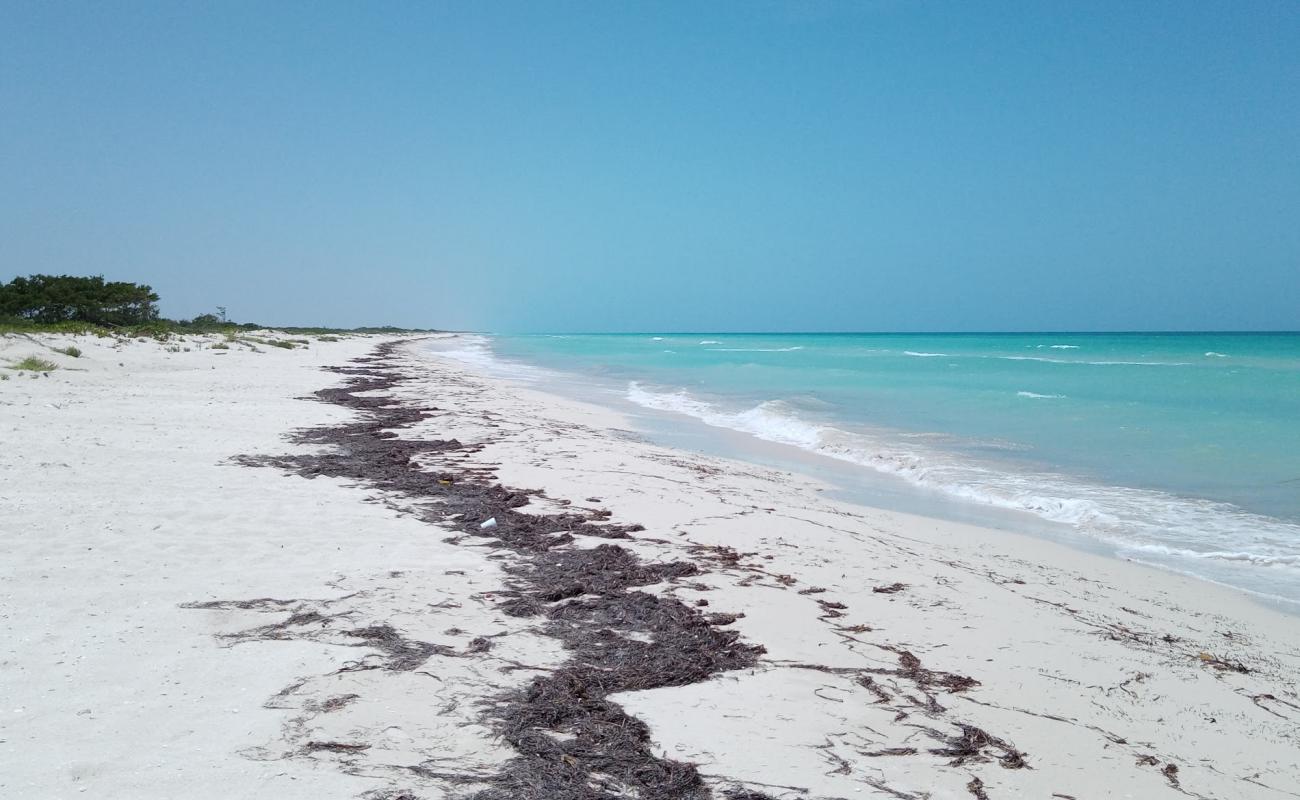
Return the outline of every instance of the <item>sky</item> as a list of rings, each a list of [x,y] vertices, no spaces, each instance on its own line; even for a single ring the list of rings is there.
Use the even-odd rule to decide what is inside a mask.
[[[187,317],[225,306],[232,318],[266,324],[393,325],[500,331],[1300,330],[1300,3],[1260,1],[804,2],[182,2],[0,2],[0,281],[27,273],[96,274],[153,285],[168,317]]]

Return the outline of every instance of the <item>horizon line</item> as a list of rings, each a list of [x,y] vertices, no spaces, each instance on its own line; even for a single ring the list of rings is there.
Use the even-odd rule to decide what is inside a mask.
[[[1217,335],[1300,335],[1300,329],[1262,329],[1256,330],[1220,329],[1157,329],[1148,330],[1018,330],[996,331],[980,330],[958,331],[897,331],[883,330],[841,331],[787,330],[767,331],[745,330],[675,330],[601,331],[478,331],[445,331],[451,333],[470,333],[484,335],[576,335],[580,336],[603,335],[820,335],[1036,335]]]

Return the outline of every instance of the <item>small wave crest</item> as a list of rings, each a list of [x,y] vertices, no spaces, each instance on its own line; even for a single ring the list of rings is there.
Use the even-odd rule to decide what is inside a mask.
[[[804,346],[789,346],[791,347],[771,348],[708,348],[714,352],[790,352],[804,350]]]
[[[952,357],[944,353],[935,353],[905,350],[904,355],[915,357],[927,358],[942,357]]]
[[[1135,361],[1078,360],[1033,356],[1019,356],[1003,355],[995,358],[1014,361],[1031,361],[1062,364],[1101,366],[1189,366],[1190,362]]]
[[[1066,395],[1056,394],[1042,394],[1029,391],[1018,391],[1017,396],[1026,398],[1037,399],[1065,399]]]
[[[1228,551],[1198,551],[1185,548],[1149,544],[1133,546],[1132,550],[1153,555],[1240,563],[1265,567],[1283,567],[1300,566],[1300,554],[1285,554],[1267,555],[1250,552]]]
[[[1204,353],[1204,357],[1227,358],[1227,354],[1222,353],[1213,351],[1208,351]]]
[[[724,411],[709,403],[698,400],[683,390],[672,392],[655,392],[646,389],[634,381],[628,386],[627,399],[644,407],[688,415],[715,427],[728,428],[753,435],[764,440],[811,449],[816,448],[820,442],[823,427],[803,421],[788,404],[781,401],[767,401],[747,410],[736,412]]]
[[[500,358],[493,351],[486,337],[475,335],[463,335],[459,334],[449,338],[434,340],[425,347],[426,351],[433,355],[462,363],[479,372],[503,378],[530,381],[538,381],[556,376],[551,370]]]
[[[640,406],[691,416],[709,425],[744,432],[766,441],[792,446],[896,476],[914,485],[982,505],[1036,515],[1045,520],[1066,525],[1124,551],[1146,551],[1186,563],[1229,562],[1262,567],[1300,569],[1300,555],[1293,552],[1300,541],[1300,525],[1251,513],[1226,503],[1174,495],[1159,491],[1090,484],[1063,475],[1001,467],[935,447],[951,437],[849,430],[804,419],[793,406],[778,400],[766,401],[746,410],[732,411],[693,396],[684,390],[654,391],[634,382],[628,386],[626,398]],[[1019,391],[1017,395],[1034,399],[1056,399],[1062,396]]]

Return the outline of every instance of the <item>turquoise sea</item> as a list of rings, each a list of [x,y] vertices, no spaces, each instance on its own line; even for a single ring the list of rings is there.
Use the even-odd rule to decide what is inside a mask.
[[[737,433],[826,457],[891,496],[910,497],[907,510],[922,510],[928,497],[938,509],[996,509],[1012,527],[1040,528],[1090,547],[1234,586],[1286,603],[1300,603],[1300,334],[652,334],[482,336],[454,346],[457,354],[501,370],[561,384],[589,400],[645,409],[665,431],[677,424]]]

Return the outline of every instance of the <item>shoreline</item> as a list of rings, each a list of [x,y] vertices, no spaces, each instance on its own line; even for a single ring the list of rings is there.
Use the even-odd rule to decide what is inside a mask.
[[[243,699],[259,722],[250,730],[200,702],[209,774],[282,796],[460,797],[482,789],[481,797],[613,797],[637,787],[646,797],[831,798],[865,790],[894,797],[1075,796],[1128,792],[1134,796],[1295,797],[1298,699],[1290,680],[1300,669],[1300,638],[1291,619],[1225,589],[1020,535],[856,506],[824,497],[818,482],[796,474],[653,446],[627,434],[617,414],[479,375],[393,339],[368,339],[276,359],[312,357],[292,379],[270,380],[266,363],[241,366],[240,381],[268,380],[229,416],[196,414],[172,432],[181,444],[268,405],[281,409],[246,435],[205,440],[204,450],[278,468],[171,463],[172,473],[190,471],[185,502],[164,519],[193,526],[214,549],[188,548],[185,586],[150,584],[164,604],[152,635],[185,642],[172,679],[187,688],[233,678],[262,687]],[[697,667],[646,682],[644,672],[556,717],[520,712],[519,695],[608,672],[610,652],[650,662],[702,643]],[[24,645],[4,657],[26,674],[18,689],[51,724],[28,730],[6,717],[0,748],[44,749],[76,701],[27,668],[45,651]],[[124,790],[128,771],[159,773],[128,751],[114,769],[73,780],[61,769],[20,773],[9,788]],[[40,562],[41,503],[70,514],[39,480],[27,480],[16,558]],[[294,560],[273,553],[252,581],[216,549],[254,545],[278,522]],[[107,615],[133,609],[134,596],[95,585],[92,534],[77,531],[61,555],[78,561]],[[343,377],[381,382],[324,391],[352,411],[293,399],[333,381],[318,368],[350,359]],[[153,752],[174,711],[157,706],[125,737],[133,749]],[[32,411],[50,454],[78,453],[90,428],[56,443],[48,410]],[[624,774],[592,744],[612,728],[635,732],[610,751],[638,753]],[[110,425],[73,376],[57,401],[85,404],[82,425]],[[18,619],[33,611],[46,577],[16,573]],[[532,775],[566,780],[531,795],[497,777],[518,777],[521,753]],[[195,369],[170,388],[201,396],[223,385]],[[113,483],[78,462],[74,480],[104,483],[91,517],[115,518],[101,496]],[[466,486],[452,507],[427,505],[441,479]],[[280,437],[303,427],[335,433],[294,445]],[[196,509],[239,506],[212,530]],[[86,761],[103,746],[74,738],[70,755]],[[636,621],[630,603],[663,611],[668,617]],[[117,636],[137,652],[141,635],[128,623]],[[216,474],[238,486],[223,493],[203,483]],[[332,458],[356,448],[389,461]],[[387,355],[367,355],[376,340],[393,342]],[[277,472],[319,468],[313,481]],[[118,674],[124,686],[148,692],[141,679]],[[532,518],[542,529],[529,531],[513,514]],[[178,768],[192,782],[197,763]],[[489,511],[498,527],[478,528]]]
[[[1219,485],[1240,490],[1209,491],[1208,478],[1173,477],[1181,469],[1169,463],[1171,452],[1116,473],[1097,452],[1124,453],[1132,443],[1105,441],[1095,454],[1063,457],[1059,450],[1088,454],[1092,447],[1071,439],[1109,414],[1087,393],[1071,387],[1073,368],[1048,367],[1050,375],[998,376],[993,385],[965,397],[948,397],[947,408],[971,406],[975,421],[902,425],[888,403],[861,388],[837,388],[841,377],[823,382],[828,360],[866,355],[862,371],[885,383],[911,346],[949,356],[939,360],[941,376],[920,377],[916,393],[918,403],[933,403],[930,381],[943,383],[946,369],[989,360],[1031,364],[1039,356],[1007,355],[1034,348],[1083,346],[1091,355],[1070,358],[1120,358],[1102,341],[1050,345],[1046,335],[1019,344],[1022,350],[979,347],[978,353],[906,339],[871,347],[870,342],[814,345],[803,337],[758,337],[750,341],[610,341],[618,337],[559,337],[581,341],[551,343],[551,337],[463,337],[463,345],[448,345],[474,368],[584,402],[598,402],[630,416],[659,443],[801,471],[813,471],[842,485],[851,502],[992,527],[1010,528],[1245,590],[1266,603],[1300,612],[1295,549],[1285,544],[1300,535],[1295,515],[1281,506],[1254,505],[1243,496],[1245,484],[1276,495],[1285,482],[1265,478],[1283,467],[1269,458],[1273,450],[1257,451],[1255,462],[1274,464],[1262,472],[1236,471],[1233,463],[1252,447],[1245,436],[1217,467]],[[1024,439],[997,426],[1014,416],[1009,407],[992,413],[983,405],[994,392],[1003,404],[1014,387],[1033,384],[1069,403],[1035,403],[1023,407],[1031,416]],[[1112,419],[1115,431],[1144,431],[1156,407]],[[1045,417],[1075,420],[1060,425],[1064,443],[1044,451]],[[867,407],[883,402],[870,422],[851,411],[853,397]],[[1248,351],[1233,354],[1244,372],[1259,366]],[[1206,433],[1205,451],[1220,451],[1223,434]],[[767,354],[807,348],[807,354],[734,356],[727,353]],[[1200,430],[1196,420],[1186,419],[1180,431]],[[1182,462],[1208,467],[1190,452]],[[1210,371],[1222,381],[1223,358]],[[1160,434],[1172,446],[1167,423]]]

